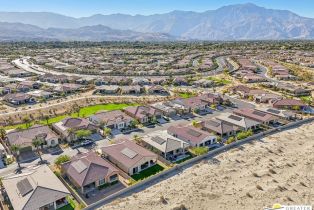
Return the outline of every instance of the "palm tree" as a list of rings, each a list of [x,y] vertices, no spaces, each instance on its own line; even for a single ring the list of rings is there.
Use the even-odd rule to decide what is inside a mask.
[[[6,138],[6,132],[4,128],[2,127],[0,127],[0,140],[3,145],[4,143],[4,142]]]
[[[23,117],[23,122],[24,124],[25,122],[26,128],[28,128],[32,125],[30,125],[31,121],[30,118],[26,117],[24,119]]]
[[[49,125],[49,117],[50,116],[46,115],[43,117],[46,122],[47,125]]]
[[[18,170],[16,171],[20,172],[21,170],[21,168],[19,160],[19,152],[21,148],[19,145],[12,145],[11,148],[10,148],[13,154],[13,155],[15,158],[18,165]]]
[[[106,126],[103,130],[103,133],[105,137],[109,136],[111,133],[111,129],[107,127]]]
[[[32,144],[36,149],[36,151],[39,156],[40,160],[40,163],[44,162],[43,161],[42,157],[39,150],[39,147],[43,145],[44,141],[42,137],[37,136],[32,140]]]

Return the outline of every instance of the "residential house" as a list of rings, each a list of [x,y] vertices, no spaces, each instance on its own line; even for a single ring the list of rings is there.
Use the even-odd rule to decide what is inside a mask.
[[[115,110],[113,111],[103,112],[97,113],[89,117],[89,120],[93,123],[99,126],[107,127],[113,129],[117,129],[119,130],[124,129],[130,126],[133,120],[134,119],[120,110]]]
[[[184,107],[184,109],[188,110],[188,112],[194,112],[199,113],[197,112],[202,111],[206,109],[208,105],[208,103],[202,100],[201,99],[201,98],[196,96],[196,97],[187,98],[183,99],[177,99],[172,101],[172,103],[178,104]]]
[[[124,109],[124,112],[130,116],[136,119],[141,123],[144,124],[152,122],[152,120],[157,119],[157,120],[163,116],[162,112],[152,107],[146,106],[136,106],[132,107],[128,107]]]
[[[108,161],[99,156],[95,152],[91,151],[86,153],[80,153],[72,157],[71,160],[61,165],[61,172],[63,176],[67,177],[75,188],[80,190],[81,193],[87,193],[93,190],[98,187],[118,181],[118,178],[120,171]]]
[[[137,85],[133,85],[135,86],[121,86],[120,89],[121,94],[140,94],[145,91],[142,90],[144,90],[141,86]]]
[[[66,197],[70,195],[69,191],[49,168],[47,165],[42,165],[35,168],[24,170],[20,174],[16,175],[16,174],[5,177],[2,180],[6,195],[7,195],[14,210],[46,210],[44,209],[54,210],[58,209],[68,204]]]
[[[281,110],[273,108],[256,108],[256,110],[266,113],[270,114],[277,117],[281,119],[287,120],[291,120],[296,118],[296,114],[294,112],[286,110]]]
[[[204,146],[210,147],[216,144],[217,142],[217,138],[216,136],[209,133],[193,126],[183,126],[179,125],[177,126],[170,126],[167,130],[168,134],[169,134],[186,142],[193,147],[206,147]]]
[[[158,102],[151,105],[151,107],[152,107],[157,110],[158,110],[163,113],[164,116],[171,117],[175,116],[177,113],[176,109],[173,108],[169,106],[167,106],[167,102]]]
[[[261,123],[258,122],[254,120],[252,120],[248,118],[240,116],[233,114],[227,113],[223,113],[216,117],[216,119],[217,119],[224,122],[229,124],[233,126],[237,126],[240,130],[244,130],[246,131],[250,129],[256,129]]]
[[[102,86],[96,87],[96,89],[95,93],[106,94],[107,94],[110,95],[108,94],[114,95],[118,93],[120,91],[120,87],[116,85],[111,85],[109,86],[105,85],[107,86]]]
[[[111,162],[119,168],[130,175],[136,174],[150,167],[155,165],[157,161],[157,155],[150,151],[142,147],[131,141],[125,139],[121,139],[116,141],[118,142],[101,148],[101,154]]]
[[[201,101],[206,102],[208,106],[212,105],[213,104],[218,105],[222,104],[224,100],[223,101],[223,97],[219,94],[206,93],[204,94],[203,94],[199,96],[197,96]]]
[[[55,87],[53,91],[59,94],[65,94],[65,95],[74,93],[80,90],[83,86],[78,84],[68,83],[64,83],[66,84],[61,84]]]
[[[3,97],[3,100],[13,105],[19,105],[29,103],[34,103],[35,101],[35,99],[31,96],[27,94],[23,93],[15,93],[13,94],[8,94]]]
[[[223,137],[228,137],[235,134],[239,129],[238,127],[229,123],[215,119],[209,119],[211,120],[202,121],[201,124],[202,129],[210,133]]]
[[[268,81],[268,79],[267,78],[260,75],[254,74],[250,75],[246,75],[243,77],[243,81],[247,83],[255,83]]]
[[[56,133],[60,135],[62,139],[68,141],[68,142],[78,140],[77,136],[76,136],[75,132],[79,130],[88,130],[92,132],[92,134],[98,134],[100,130],[99,130],[98,126],[91,122],[87,119],[83,118],[67,118],[59,122],[52,124],[52,128]],[[88,138],[92,138],[90,137],[85,137]]]
[[[50,126],[39,125],[35,125],[25,130],[17,130],[11,131],[7,133],[7,140],[8,146],[17,145],[21,148],[20,151],[31,151],[36,149],[32,144],[33,140],[37,138],[41,139],[43,142],[42,148],[58,146],[59,141],[59,137],[48,127]]]
[[[271,105],[275,108],[282,109],[301,109],[307,106],[300,100],[294,99],[278,99],[280,100],[276,100],[270,101]]]
[[[155,85],[147,87],[147,92],[150,94],[155,94],[168,95],[169,93],[165,88],[159,85]]]
[[[248,108],[244,108],[242,109],[235,109],[233,112],[234,114],[248,118],[261,123],[265,125],[271,124],[277,122],[278,119],[279,118],[270,114],[253,109]]]
[[[154,151],[159,155],[167,160],[174,161],[179,157],[186,154],[189,144],[186,142],[169,134],[166,130],[159,130],[150,133],[144,136],[143,136],[142,140],[146,147],[150,148]]]

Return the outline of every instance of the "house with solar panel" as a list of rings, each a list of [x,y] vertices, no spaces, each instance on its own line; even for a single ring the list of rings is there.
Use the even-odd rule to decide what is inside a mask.
[[[49,168],[47,165],[42,165],[36,168],[25,170],[20,174],[4,177],[2,181],[6,193],[14,210],[53,210],[58,209],[68,204],[66,197],[71,194],[63,184]]]
[[[159,155],[167,160],[172,161],[177,161],[177,159],[181,159],[181,157],[186,155],[187,151],[187,149],[190,145],[186,142],[169,134],[166,130],[159,130],[150,133],[144,136],[143,137],[143,142],[146,146],[150,148]]]
[[[184,141],[193,147],[211,147],[216,145],[217,143],[217,138],[216,136],[212,134],[195,127],[191,125],[185,126],[178,125],[176,126],[170,126],[167,130],[168,134],[181,140]]]
[[[265,125],[273,124],[274,123],[278,121],[278,117],[275,116],[270,114],[253,109],[247,108],[243,108],[245,109],[235,109],[233,112],[233,113],[238,115],[241,116],[248,118],[261,123]]]
[[[116,143],[101,148],[99,152],[101,153],[103,157],[107,159],[119,168],[130,175],[136,174],[156,164],[158,156],[154,153],[140,146],[133,142],[126,139],[118,139]]]
[[[291,120],[296,118],[296,113],[293,112],[288,110],[281,110],[273,108],[256,108],[256,110],[270,114],[279,118],[280,119],[287,120]]]
[[[237,115],[229,113],[223,113],[216,117],[216,119],[237,127],[241,130],[247,131],[248,130],[253,129],[253,130],[257,128],[261,123],[251,119]]]
[[[71,160],[65,163],[61,167],[62,175],[66,177],[71,183],[74,187],[82,193],[87,193],[107,184],[111,184],[117,182],[120,170],[113,165],[108,161],[104,159],[99,156],[94,152],[88,152],[86,153],[81,153],[71,158]]]

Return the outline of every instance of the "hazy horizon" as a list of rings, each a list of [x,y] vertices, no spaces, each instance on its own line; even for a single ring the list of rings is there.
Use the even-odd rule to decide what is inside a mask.
[[[222,0],[218,2],[210,2],[202,0],[180,0],[182,1],[174,0],[150,0],[149,2],[145,0],[108,0],[105,2],[101,0],[91,0],[87,1],[77,0],[69,0],[65,1],[59,0],[47,0],[43,1],[37,0],[30,0],[26,1],[20,0],[9,0],[11,1],[0,0],[1,6],[1,12],[49,12],[63,15],[77,18],[86,17],[98,14],[106,15],[117,14],[140,15],[151,15],[168,13],[177,10],[183,11],[202,12],[217,9],[221,7],[230,5],[251,3],[269,9],[273,9],[288,10],[301,16],[314,18],[314,11],[310,8],[314,8],[314,2],[309,2],[306,0],[294,1],[290,0],[286,1],[280,0],[272,1],[274,0],[253,0],[249,1],[245,0]]]

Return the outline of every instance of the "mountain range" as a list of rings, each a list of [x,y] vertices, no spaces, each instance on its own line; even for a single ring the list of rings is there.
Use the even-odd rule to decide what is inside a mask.
[[[0,40],[57,40],[66,41],[70,40],[89,41],[123,40],[132,41],[158,41],[181,40],[258,40],[299,39],[314,39],[314,19],[310,18],[302,17],[292,12],[285,10],[278,10],[268,9],[249,3],[222,7],[216,10],[210,10],[203,12],[179,11],[175,11],[163,14],[147,15],[149,16],[139,15],[134,16],[123,14],[103,15],[99,14],[88,17],[76,18],[53,13],[41,12],[0,12]]]

